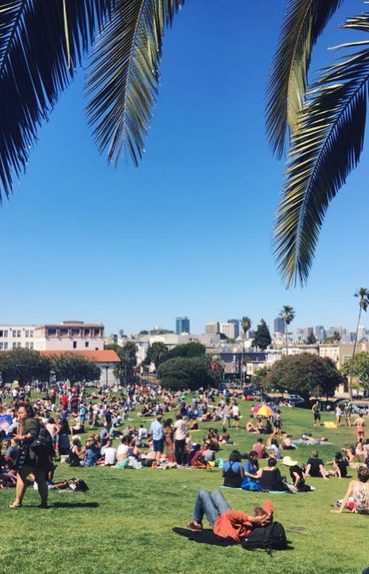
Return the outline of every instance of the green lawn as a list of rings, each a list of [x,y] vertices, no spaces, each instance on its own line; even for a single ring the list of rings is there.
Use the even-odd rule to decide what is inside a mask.
[[[214,489],[221,484],[220,470],[207,471],[181,469],[165,470],[122,470],[106,468],[74,469],[59,463],[55,479],[77,476],[85,479],[90,488],[88,493],[50,492],[50,510],[37,510],[38,494],[31,490],[27,492],[23,509],[11,511],[8,507],[15,492],[11,490],[0,490],[0,504],[2,511],[0,570],[2,574],[21,572],[40,574],[64,571],[69,574],[106,573],[184,573],[199,574],[209,570],[214,574],[237,572],[258,573],[269,570],[288,574],[309,573],[327,573],[358,574],[369,564],[369,555],[367,548],[369,517],[350,514],[332,514],[330,505],[346,491],[348,481],[332,479],[328,481],[310,478],[309,483],[317,486],[316,492],[291,495],[268,495],[226,490],[226,497],[235,509],[250,510],[268,496],[275,505],[275,517],[284,524],[294,550],[274,553],[272,558],[263,551],[247,552],[238,546],[221,548],[194,543],[173,533],[171,528],[184,526],[190,518],[194,499],[198,488]],[[311,412],[300,409],[285,409],[283,413],[285,429],[297,438],[304,431],[310,431],[316,436],[324,434],[338,446],[353,443],[354,429],[323,430],[313,429]],[[255,438],[241,431],[231,431],[239,450],[248,451]],[[313,447],[305,447],[291,453],[301,461],[305,461]],[[336,447],[322,447],[318,450],[324,461],[332,458]],[[202,425],[202,429],[193,435],[201,438],[207,425]],[[231,448],[227,448],[217,455],[226,457]],[[241,406],[244,412],[251,406],[246,403]],[[332,420],[334,415],[326,415],[325,420]]]

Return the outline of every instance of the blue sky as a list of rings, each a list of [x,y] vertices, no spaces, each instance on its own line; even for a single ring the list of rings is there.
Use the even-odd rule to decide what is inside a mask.
[[[158,325],[173,329],[176,316],[188,315],[193,332],[202,332],[204,323],[249,315],[255,326],[262,317],[271,324],[284,304],[293,305],[297,316],[292,326],[343,325],[353,330],[358,306],[353,294],[360,286],[369,286],[367,259],[369,204],[367,200],[368,145],[359,167],[328,210],[307,287],[286,291],[274,263],[272,248],[272,225],[283,183],[283,163],[273,158],[266,141],[264,122],[265,89],[286,2],[282,0],[259,2],[248,0],[188,0],[165,37],[161,74],[161,87],[142,163],[138,169],[122,160],[116,169],[110,168],[95,148],[84,116],[83,74],[61,98],[48,123],[39,132],[39,142],[31,154],[26,174],[16,183],[12,198],[3,202],[0,213],[4,294],[0,322],[37,323],[75,319],[105,322],[107,333],[123,329],[127,333]],[[345,32],[335,35],[336,24],[362,9],[360,0],[348,0],[318,49],[312,68],[329,62],[326,47],[346,40]]]

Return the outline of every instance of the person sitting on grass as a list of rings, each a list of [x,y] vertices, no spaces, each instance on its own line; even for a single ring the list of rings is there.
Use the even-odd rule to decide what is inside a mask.
[[[343,447],[341,450],[344,454],[348,461],[350,465],[355,461],[355,445],[351,445],[349,448]]]
[[[287,483],[283,480],[280,472],[277,466],[277,460],[270,456],[267,462],[267,466],[262,469],[260,474],[259,483],[261,490],[266,491],[289,491],[294,489],[289,489]]]
[[[348,487],[345,497],[341,501],[337,501],[339,505],[338,509],[333,510],[333,512],[342,513],[345,508],[355,513],[369,514],[369,469],[364,466],[360,466],[357,472],[358,480],[351,480]]]
[[[257,453],[255,451],[251,451],[247,457],[247,460],[244,469],[244,473],[245,477],[241,485],[242,490],[257,491],[261,490],[259,479],[261,472],[259,468]]]
[[[305,483],[304,473],[304,469],[303,465],[300,465],[297,460],[292,460],[291,456],[286,456],[282,459],[282,463],[289,468],[290,475],[292,482],[292,484],[295,488],[297,492],[307,492],[316,490],[316,487],[310,486]]]
[[[253,451],[257,453],[258,460],[259,459],[267,458],[267,456],[265,446],[262,438],[259,438],[254,444],[252,448]]]
[[[341,479],[347,477],[347,469],[349,465],[347,458],[343,456],[341,452],[337,452],[333,460],[326,463],[333,465],[333,470],[330,470],[327,472],[328,476],[336,477]]]
[[[323,461],[318,457],[318,451],[313,450],[310,457],[307,462],[305,473],[305,478],[309,476],[314,477],[319,477],[324,479],[328,479],[327,475],[327,471],[325,470]]]
[[[250,419],[247,423],[245,427],[246,432],[256,433],[259,434],[259,431],[257,427],[253,422],[253,416],[251,415]]]
[[[244,471],[243,467],[241,463],[241,455],[238,450],[234,450],[230,453],[228,461],[225,462],[222,471],[222,476],[224,480],[223,486],[233,488],[240,488],[244,478]]]
[[[238,542],[250,535],[250,534],[255,527],[265,526],[271,522],[273,515],[273,505],[267,501],[262,505],[262,509],[263,513],[261,514],[258,507],[256,514],[248,514],[238,511],[232,509],[225,499],[222,493],[217,489],[211,493],[206,490],[200,490],[197,495],[193,513],[193,518],[187,526],[194,530],[201,530],[203,527],[203,519],[205,515],[214,533],[220,537],[225,538],[229,537]]]

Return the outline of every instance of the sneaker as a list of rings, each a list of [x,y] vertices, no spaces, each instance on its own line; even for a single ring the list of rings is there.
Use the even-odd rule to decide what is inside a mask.
[[[202,526],[201,524],[196,522],[195,520],[191,520],[188,524],[187,527],[193,530],[202,530]]]

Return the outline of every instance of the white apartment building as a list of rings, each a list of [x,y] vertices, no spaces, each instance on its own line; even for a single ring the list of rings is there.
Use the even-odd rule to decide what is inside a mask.
[[[47,324],[35,327],[33,336],[34,340],[34,349],[38,351],[74,351],[76,350],[95,351],[104,349],[104,325],[96,323],[85,323],[82,321],[64,321],[61,323],[55,323]]]
[[[219,332],[223,334],[228,338],[231,339],[235,339],[236,337],[236,326],[234,323],[230,323],[226,322],[228,323],[220,323],[219,328]]]
[[[0,351],[4,351],[13,350],[19,348],[34,349],[34,335],[35,325],[20,325],[4,324],[0,326]]]

